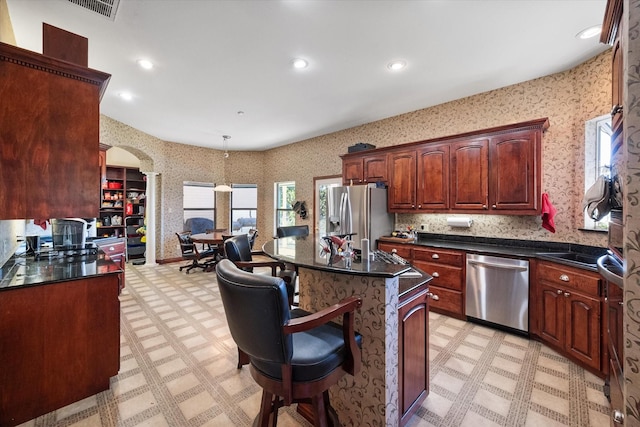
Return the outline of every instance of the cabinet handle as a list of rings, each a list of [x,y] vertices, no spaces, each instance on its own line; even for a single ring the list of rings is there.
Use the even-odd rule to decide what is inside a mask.
[[[615,424],[624,424],[624,414],[622,411],[618,410],[613,410],[612,413],[612,419]]]
[[[432,275],[433,277],[437,278],[439,277],[439,273],[437,272],[433,272]]]
[[[438,301],[439,300],[439,296],[430,292],[429,293],[428,291],[427,296],[435,301]]]
[[[572,295],[568,292],[564,292],[564,296],[567,297],[571,296]]]
[[[412,205],[412,209],[416,208],[415,207],[415,205]]]
[[[421,207],[421,205],[418,205],[419,210]]]
[[[563,291],[559,289],[556,291],[558,295],[560,295],[564,292]]]
[[[114,247],[110,247],[109,250],[109,251],[113,251],[116,249]]]
[[[494,203],[492,206],[493,209],[496,209],[497,207],[496,203],[495,205]]]
[[[620,105],[614,105],[611,111],[611,116],[613,116],[617,114],[622,112],[623,111],[623,107]]]
[[[488,209],[487,205],[485,203],[484,205],[483,203],[482,208],[486,210],[487,209]]]
[[[619,307],[620,306],[623,306],[624,305],[623,301],[622,301],[618,302]]]
[[[568,275],[564,274],[561,274],[559,278],[560,280],[565,282],[569,282],[570,279]]]
[[[438,259],[440,258],[438,254],[433,254],[432,257],[432,259]]]

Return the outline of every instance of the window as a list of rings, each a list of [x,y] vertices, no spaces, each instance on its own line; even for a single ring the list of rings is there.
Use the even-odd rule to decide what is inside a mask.
[[[233,190],[231,194],[231,223],[233,232],[246,233],[252,228],[256,228],[257,216],[257,184],[232,184]]]
[[[214,221],[214,228],[215,226],[215,198],[213,189],[214,185],[213,183],[190,182],[183,182],[183,203],[184,221],[190,218],[207,218]]]
[[[594,184],[600,175],[611,176],[611,119],[609,115],[605,115],[593,119],[586,122],[585,133],[585,192]],[[595,221],[588,216],[585,209],[584,213],[584,228],[594,230],[608,230],[609,214],[599,221]]]
[[[291,226],[295,225],[295,213],[293,210],[293,205],[295,202],[295,182],[282,182],[280,183],[275,183],[275,228],[283,226]]]

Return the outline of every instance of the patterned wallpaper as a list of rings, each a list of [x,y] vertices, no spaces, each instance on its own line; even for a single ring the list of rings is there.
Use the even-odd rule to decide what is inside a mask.
[[[640,93],[640,32],[640,0],[625,0],[624,7],[623,28],[629,28],[628,33],[623,33],[625,47],[624,60],[626,72],[626,93],[624,97],[624,135],[626,146],[626,160],[627,164],[624,209],[626,276],[624,282],[624,365],[626,412],[625,426],[640,426],[640,232]]]
[[[556,218],[556,235],[542,229],[540,217],[473,215],[474,226],[461,232],[446,226],[446,215],[433,214],[415,215],[398,215],[398,224],[427,224],[430,232],[464,233],[480,236],[573,242],[604,247],[607,238],[601,234],[575,231],[582,225],[581,202],[584,191],[583,175],[584,163],[584,124],[586,120],[605,114],[610,110],[610,52],[608,51],[570,70],[530,81],[382,120],[261,152],[234,152],[225,160],[219,151],[159,140],[107,117],[101,117],[101,142],[129,150],[143,159],[141,169],[159,173],[157,221],[160,226],[157,232],[158,260],[179,256],[174,234],[182,225],[182,182],[186,180],[258,184],[260,245],[273,236],[273,182],[295,180],[297,199],[306,201],[311,213],[306,220],[297,219],[298,223],[314,227],[313,210],[313,177],[341,174],[341,154],[347,152],[347,147],[358,142],[372,143],[378,147],[388,146],[449,135],[545,117],[549,117],[550,127],[543,137],[543,187],[558,210]],[[222,225],[226,220],[227,208],[224,197],[219,205],[219,220]]]

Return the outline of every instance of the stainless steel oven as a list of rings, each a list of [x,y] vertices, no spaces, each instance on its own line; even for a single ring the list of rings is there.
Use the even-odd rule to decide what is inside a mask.
[[[609,253],[598,259],[598,270],[604,280],[605,314],[605,321],[608,344],[607,348],[609,356],[609,372],[605,380],[605,392],[611,403],[611,415],[612,425],[624,425],[624,402],[623,391],[624,387],[623,332],[623,266],[613,254]]]

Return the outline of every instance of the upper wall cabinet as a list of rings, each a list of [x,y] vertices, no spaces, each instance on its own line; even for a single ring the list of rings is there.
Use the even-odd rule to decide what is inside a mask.
[[[388,178],[388,207],[390,212],[415,213],[475,213],[521,215],[539,215],[541,208],[542,133],[549,127],[548,118],[526,122],[420,142],[405,144],[368,151],[366,157],[343,156],[343,180],[345,184],[365,182],[356,180],[360,175],[366,176],[367,159],[376,159],[378,165],[385,164],[382,159],[386,154],[386,171]],[[376,181],[383,179],[369,179],[369,182]]]
[[[380,182],[387,182],[387,159],[386,154],[368,154],[367,152],[343,157],[343,182],[345,185],[358,184],[364,184]]]
[[[97,217],[100,198],[99,167],[99,100],[111,75],[9,45],[0,42],[0,121],[2,125],[0,132],[0,219],[56,218],[71,217]]]
[[[416,209],[416,150],[407,150],[405,151],[394,151],[388,154],[389,177],[388,196],[388,206],[390,210],[412,210]]]

